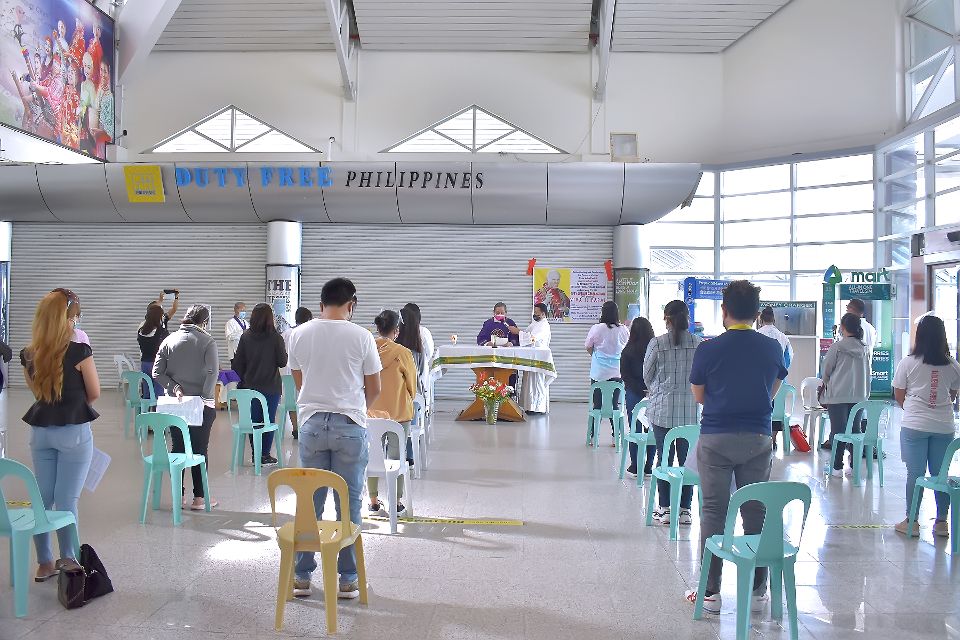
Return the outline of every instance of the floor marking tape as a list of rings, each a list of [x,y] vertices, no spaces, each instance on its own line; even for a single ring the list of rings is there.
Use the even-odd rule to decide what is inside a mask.
[[[475,519],[441,518],[443,517],[415,517],[404,517],[398,518],[398,522],[417,524],[441,524],[466,525],[507,526],[522,526],[524,523],[520,520]],[[384,516],[365,516],[364,519],[369,520],[389,522],[389,518]]]
[[[27,507],[31,506],[31,501],[22,501],[10,500],[6,501],[6,505],[13,507]]]
[[[827,526],[827,528],[838,529],[880,529],[893,528],[893,525],[881,524],[832,524]]]

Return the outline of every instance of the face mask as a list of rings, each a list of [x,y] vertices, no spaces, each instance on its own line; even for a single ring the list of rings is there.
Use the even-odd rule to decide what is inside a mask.
[[[241,319],[246,319],[247,316],[247,312],[245,311],[241,311],[240,313],[239,311],[238,317]]]
[[[494,319],[499,322],[501,322],[506,318],[505,314],[494,314]]]
[[[542,316],[534,315],[533,316],[533,320],[535,321],[539,321],[543,319]]]
[[[81,326],[81,318],[82,317],[78,316],[73,319],[73,325],[75,329],[79,329]]]

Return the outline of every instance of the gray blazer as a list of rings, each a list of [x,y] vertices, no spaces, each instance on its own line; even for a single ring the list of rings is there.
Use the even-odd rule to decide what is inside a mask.
[[[180,329],[172,333],[162,342],[157,354],[152,371],[153,376],[165,389],[168,394],[175,395],[175,388],[179,385],[185,396],[199,396],[208,400],[213,400],[219,372],[218,353],[214,338],[204,331],[192,325],[182,325]]]

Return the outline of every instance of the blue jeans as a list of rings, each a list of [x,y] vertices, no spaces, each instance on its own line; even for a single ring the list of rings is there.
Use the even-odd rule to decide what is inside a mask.
[[[263,393],[267,403],[267,410],[269,414],[269,421],[272,423],[276,421],[276,414],[280,398],[280,394],[269,394]],[[251,403],[251,418],[254,424],[264,422],[262,412],[262,408],[259,402],[255,401]],[[262,433],[262,455],[269,455],[274,438],[274,432]],[[253,445],[253,435],[248,436],[251,446],[251,452]],[[277,453],[279,458],[280,452]]]
[[[163,387],[156,380],[152,378],[152,373],[154,362],[141,361],[141,372],[151,378],[155,394],[158,397],[165,395]],[[145,386],[141,386],[141,398],[148,398],[148,391]]]
[[[299,427],[299,448],[301,463],[303,467],[329,470],[343,477],[348,486],[350,518],[353,523],[361,525],[361,502],[365,473],[369,453],[365,427],[360,426],[344,415],[335,413],[321,412],[313,415]],[[339,551],[338,568],[341,585],[358,580],[355,551],[353,545]],[[314,552],[297,552],[295,575],[298,580],[308,580],[317,566]],[[327,492],[326,487],[315,491],[314,498],[315,513],[318,519],[322,518]],[[338,496],[334,494],[337,519],[341,519],[341,506]]]
[[[628,411],[628,416],[629,423],[627,428],[628,432],[634,423],[634,412],[636,405],[646,397],[646,392],[639,394],[632,392],[629,388],[626,391],[626,407]],[[645,466],[643,473],[649,473],[653,463],[656,451],[656,445],[647,446]],[[637,445],[633,443],[629,443],[629,454],[631,462],[631,466],[635,467],[637,463]],[[643,427],[637,423],[636,428],[639,430]]]
[[[91,463],[93,450],[92,430],[89,423],[75,425],[40,427],[33,427],[30,441],[34,470],[45,510],[71,511],[77,518],[77,503]],[[49,533],[34,535],[38,563],[42,564],[54,561],[51,537]],[[77,559],[79,550],[74,548],[69,529],[57,530],[61,558]]]
[[[938,475],[947,449],[954,438],[953,434],[927,432],[903,427],[900,435],[901,457],[907,468],[906,495],[906,508],[908,517],[917,479],[923,477],[928,468],[931,475]],[[934,492],[936,504],[937,519],[943,520],[947,518],[950,502],[949,495],[941,492]],[[922,502],[922,488],[920,499]]]

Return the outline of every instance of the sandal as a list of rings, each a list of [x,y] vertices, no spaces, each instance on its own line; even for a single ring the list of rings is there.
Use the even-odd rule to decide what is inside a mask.
[[[207,509],[204,502],[199,503],[194,502],[190,505],[190,509],[199,511]],[[211,510],[219,505],[218,501],[213,498],[209,498]]]
[[[59,567],[54,569],[52,573],[45,575],[36,575],[34,579],[36,583],[41,583],[46,581],[59,575],[60,571]]]

